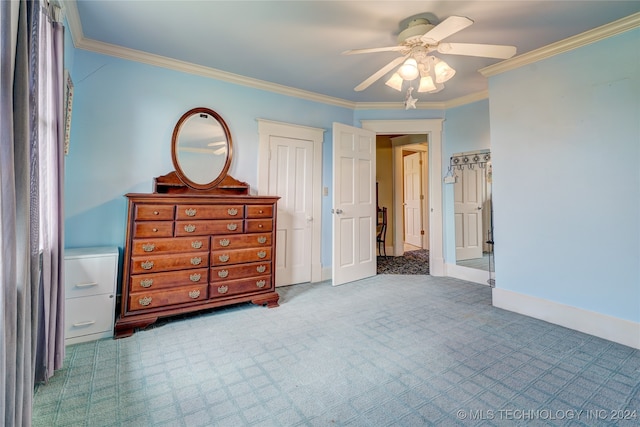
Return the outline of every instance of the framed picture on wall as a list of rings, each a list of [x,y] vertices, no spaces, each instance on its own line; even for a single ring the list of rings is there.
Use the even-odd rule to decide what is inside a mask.
[[[65,84],[64,99],[64,105],[65,109],[64,114],[64,154],[67,155],[69,154],[70,141],[70,131],[72,111],[73,95],[73,83],[71,79],[70,74],[67,69],[65,70],[64,77]]]

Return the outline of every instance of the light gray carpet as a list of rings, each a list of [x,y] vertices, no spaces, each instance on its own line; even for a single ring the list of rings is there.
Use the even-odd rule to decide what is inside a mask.
[[[247,304],[171,321],[121,340],[105,340],[68,346],[64,368],[56,373],[48,385],[36,388],[33,426],[335,426],[516,425],[636,425],[640,400],[640,351],[490,306],[490,288],[449,278],[414,275],[380,275],[334,288],[327,282],[279,288],[281,306],[272,310]],[[614,422],[613,416],[628,418]]]

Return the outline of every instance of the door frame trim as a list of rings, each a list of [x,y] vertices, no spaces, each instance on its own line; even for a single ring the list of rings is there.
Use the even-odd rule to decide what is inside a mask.
[[[429,165],[428,169],[429,205],[430,210],[429,225],[429,254],[430,276],[445,276],[443,238],[443,228],[442,153],[442,130],[444,119],[413,119],[411,120],[360,120],[362,128],[371,130],[380,135],[397,134],[428,134],[428,149]]]
[[[276,136],[287,138],[298,139],[312,142],[313,161],[312,184],[312,231],[311,264],[311,283],[322,281],[321,245],[322,235],[322,212],[321,208],[322,202],[321,194],[322,186],[322,147],[325,129],[262,119],[257,119],[259,136],[258,155],[258,180],[257,189],[259,196],[268,194],[270,152],[269,148],[271,137]]]

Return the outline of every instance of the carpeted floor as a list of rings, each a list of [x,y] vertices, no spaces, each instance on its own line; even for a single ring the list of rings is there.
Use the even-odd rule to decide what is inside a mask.
[[[421,250],[406,251],[403,256],[398,257],[390,256],[377,256],[377,274],[415,274],[424,275],[429,274],[429,252],[425,249],[419,249]]]
[[[243,304],[176,319],[118,340],[107,339],[67,346],[64,367],[35,391],[32,427],[300,427],[561,426],[566,427],[637,426],[640,403],[640,351],[535,319],[491,307],[491,288],[451,278],[413,275],[378,275],[341,286],[332,286],[331,281],[278,288],[280,307],[271,309]]]

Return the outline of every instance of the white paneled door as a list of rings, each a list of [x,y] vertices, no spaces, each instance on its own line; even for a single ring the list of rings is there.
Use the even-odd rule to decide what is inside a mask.
[[[483,194],[484,170],[476,166],[472,169],[465,166],[462,170],[456,171],[456,182],[454,188],[454,202],[456,258],[457,261],[469,259],[482,258],[482,253],[483,242],[482,235],[482,216]]]
[[[376,138],[374,132],[341,124],[334,122],[333,129],[333,248],[332,267],[332,281],[334,286],[376,275],[375,237],[376,219],[375,192]]]
[[[269,179],[268,194],[274,194],[281,197],[277,204],[278,209],[277,218],[276,245],[276,286],[281,286],[307,282],[311,282],[312,220],[312,192],[313,146],[307,141],[289,137],[272,136],[270,140]]]
[[[422,204],[421,171],[421,153],[417,152],[403,157],[404,169],[404,200],[403,204],[404,208],[404,239],[406,243],[422,248],[422,212],[421,208]]]

